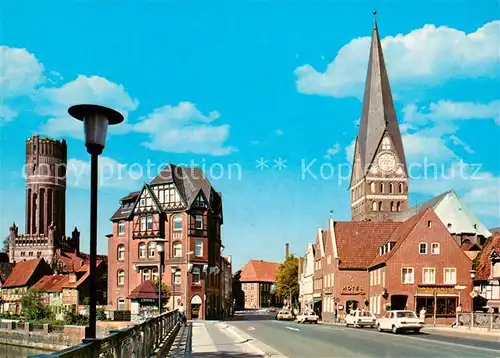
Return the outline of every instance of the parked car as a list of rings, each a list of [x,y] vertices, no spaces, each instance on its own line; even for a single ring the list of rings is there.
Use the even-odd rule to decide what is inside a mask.
[[[290,311],[282,310],[283,311],[279,311],[276,317],[277,320],[293,320],[293,315]]]
[[[297,323],[308,323],[306,322],[317,324],[318,322],[319,317],[313,312],[307,312],[297,315],[296,320]]]
[[[270,310],[270,312],[276,312],[276,307],[271,307]]]
[[[352,326],[356,328],[359,327],[367,327],[365,326],[375,327],[376,322],[376,318],[370,311],[364,310],[354,310],[349,314],[345,316],[345,327]]]
[[[418,334],[424,325],[424,321],[420,320],[415,313],[415,312],[407,310],[396,310],[387,312],[384,317],[377,319],[377,330],[380,332],[387,330],[389,330],[396,334],[403,331],[412,331]]]

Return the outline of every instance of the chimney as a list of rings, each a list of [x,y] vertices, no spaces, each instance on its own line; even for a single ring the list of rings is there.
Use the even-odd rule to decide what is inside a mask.
[[[289,243],[286,243],[285,248],[285,260],[288,259],[289,255]]]

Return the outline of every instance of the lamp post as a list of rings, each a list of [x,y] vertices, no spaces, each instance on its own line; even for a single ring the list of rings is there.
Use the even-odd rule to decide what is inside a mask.
[[[172,310],[175,310],[175,275],[177,271],[177,267],[172,267],[171,270],[172,276],[171,280],[172,284],[172,299],[173,303]]]
[[[162,286],[162,277],[163,257],[165,244],[166,240],[162,239],[153,240],[154,243],[155,241],[159,258],[159,266],[158,275],[159,273],[158,280],[158,288],[159,290],[158,295],[159,303],[158,301],[159,314],[161,314],[162,308],[161,296]]]
[[[186,268],[185,287],[185,303],[184,305],[186,317],[187,317],[188,311],[188,292],[189,278],[189,274],[188,270],[189,266],[189,256],[195,252],[193,251],[189,251],[185,253],[186,257]]]
[[[90,209],[90,245],[89,280],[89,324],[86,330],[85,339],[96,339],[96,282],[95,277],[97,254],[97,212],[98,190],[98,156],[104,151],[108,125],[115,125],[120,123],[125,119],[120,113],[112,109],[97,105],[87,104],[73,105],[68,110],[69,115],[78,120],[83,121],[85,137],[85,144],[88,152],[91,156],[91,186]]]
[[[471,293],[470,295],[472,299],[471,304],[471,312],[474,312],[474,293],[473,295],[474,289],[474,284],[476,272],[476,270],[472,269],[471,271],[470,269],[471,287]]]

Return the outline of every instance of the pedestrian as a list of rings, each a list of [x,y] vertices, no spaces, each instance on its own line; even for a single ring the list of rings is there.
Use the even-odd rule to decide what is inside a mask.
[[[426,311],[425,307],[421,307],[423,308],[420,311],[419,316],[420,320],[425,321]]]
[[[179,319],[182,325],[185,325],[187,320],[186,317],[185,307],[184,307],[183,303],[179,303],[181,304],[178,307],[178,309]]]

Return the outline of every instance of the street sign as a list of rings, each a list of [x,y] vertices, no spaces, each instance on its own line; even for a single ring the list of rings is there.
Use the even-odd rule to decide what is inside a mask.
[[[478,294],[474,291],[471,291],[470,294],[471,297],[473,298],[477,297]]]
[[[454,286],[454,289],[458,290],[462,290],[466,288],[466,286],[461,285],[458,285]]]

